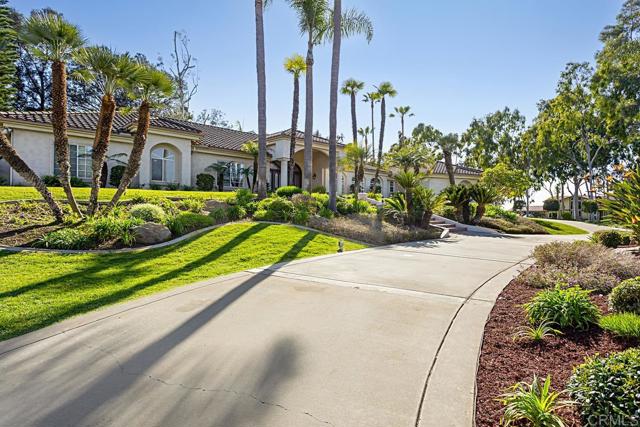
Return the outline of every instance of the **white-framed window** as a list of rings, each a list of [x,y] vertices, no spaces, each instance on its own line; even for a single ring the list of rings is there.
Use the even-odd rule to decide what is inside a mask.
[[[91,156],[93,147],[81,145],[71,144],[69,146],[70,170],[70,176],[82,179],[92,179],[92,160]],[[60,172],[59,167],[55,158],[55,152],[54,155],[54,175],[58,176]]]
[[[170,150],[166,148],[157,148],[151,151],[151,181],[168,182],[175,182],[175,154]]]
[[[395,182],[393,180],[389,180],[389,194],[391,194],[391,195],[395,193]]]
[[[370,193],[374,191],[376,186],[381,186],[382,182],[380,178],[377,179],[377,183],[375,177],[373,177],[370,182],[369,189]]]
[[[243,187],[243,182],[244,174],[243,176],[244,165],[240,163],[234,162],[229,162],[226,170],[224,176],[224,187],[239,188]]]

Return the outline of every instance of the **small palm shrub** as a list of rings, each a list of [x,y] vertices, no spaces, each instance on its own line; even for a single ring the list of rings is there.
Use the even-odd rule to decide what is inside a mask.
[[[580,329],[587,329],[593,324],[598,322],[600,315],[598,308],[592,303],[589,297],[590,291],[583,290],[578,287],[564,288],[559,285],[552,289],[543,291],[539,293],[528,303],[524,305],[529,322],[534,325],[538,325],[544,322],[552,322],[558,325],[561,330],[565,330],[569,328]]]
[[[212,226],[215,222],[214,219],[209,216],[191,212],[182,212],[177,215],[169,218],[167,221],[167,226],[171,231],[174,236],[178,236],[200,229]]]
[[[494,188],[490,187],[485,184],[474,184],[470,189],[470,196],[477,204],[473,221],[474,223],[478,223],[484,215],[486,210],[486,206],[496,202],[500,198],[497,192]]]
[[[52,249],[73,250],[87,249],[95,245],[95,240],[84,230],[80,228],[64,228],[48,233],[40,238],[34,246]]]
[[[210,191],[214,190],[215,180],[214,176],[205,173],[201,173],[196,176],[196,186],[198,190],[203,191]]]
[[[276,191],[276,195],[280,197],[282,197],[291,198],[294,194],[298,194],[302,193],[302,189],[296,186],[285,186],[278,188]]]
[[[520,425],[519,423],[526,420],[530,426],[537,427],[565,427],[565,422],[558,414],[559,410],[571,404],[571,402],[561,399],[563,392],[554,392],[551,388],[551,378],[549,375],[542,383],[537,376],[534,376],[532,383],[528,384],[523,382],[518,383],[511,387],[507,392],[500,396],[499,400],[505,407],[504,415],[501,420],[501,425],[507,426]]]
[[[178,207],[182,210],[190,211],[194,213],[200,213],[204,210],[205,206],[204,200],[197,198],[187,198],[182,200],[178,203]]]
[[[599,324],[602,329],[610,332],[618,336],[626,338],[632,338],[636,339],[640,338],[640,315],[633,313],[616,313],[605,316],[600,319]]]
[[[457,221],[463,223],[469,223],[470,219],[470,215],[469,204],[471,200],[470,189],[467,187],[460,185],[453,185],[442,191],[449,205],[455,208]]]
[[[441,195],[436,195],[433,190],[422,186],[414,188],[413,198],[414,200],[414,210],[413,214],[414,218],[414,224],[425,227],[429,225],[433,212],[441,208],[444,203],[444,199]]]
[[[223,223],[227,221],[227,216],[226,209],[222,207],[216,207],[209,213],[209,217],[213,219],[214,223],[218,224]]]
[[[640,314],[640,277],[629,279],[622,282],[614,288],[609,297],[609,303],[612,310],[618,312],[629,312],[631,313]]]
[[[404,193],[395,193],[392,197],[384,200],[383,211],[385,218],[390,221],[394,223],[400,224],[404,224],[406,220],[408,214],[406,201]]]
[[[633,348],[619,353],[613,353],[607,357],[597,356],[587,358],[583,364],[575,368],[573,374],[568,383],[568,390],[573,400],[577,403],[584,425],[593,427],[606,426],[630,426],[637,425],[640,420],[640,382],[637,377],[640,370],[640,349]]]
[[[229,205],[226,210],[226,216],[228,220],[233,221],[237,221],[242,219],[246,217],[247,213],[243,206],[237,205]]]
[[[513,336],[513,341],[521,341],[526,340],[534,342],[540,342],[547,338],[555,335],[562,334],[562,332],[554,328],[554,323],[545,321],[537,325],[528,326],[524,326],[517,329]]]
[[[138,218],[146,222],[162,223],[165,219],[166,215],[163,209],[159,206],[154,204],[148,203],[141,204],[135,205],[130,208],[130,215],[135,218]]]

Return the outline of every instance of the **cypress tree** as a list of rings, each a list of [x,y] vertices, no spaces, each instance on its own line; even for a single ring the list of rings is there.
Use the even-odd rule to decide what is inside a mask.
[[[7,111],[13,109],[14,99],[16,92],[16,63],[18,56],[16,25],[14,21],[12,11],[7,4],[8,0],[0,0],[0,111]]]

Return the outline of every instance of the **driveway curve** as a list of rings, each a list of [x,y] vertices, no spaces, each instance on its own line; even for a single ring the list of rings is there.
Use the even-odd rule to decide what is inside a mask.
[[[437,241],[395,245],[305,260],[245,272],[192,285],[73,318],[47,328],[0,343],[0,425],[23,426],[247,426],[471,426],[473,422],[475,373],[485,321],[500,291],[519,270],[527,266],[530,249],[555,237],[466,236]]]

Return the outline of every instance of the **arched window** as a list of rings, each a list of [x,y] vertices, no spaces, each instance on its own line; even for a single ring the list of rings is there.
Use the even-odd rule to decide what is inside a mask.
[[[155,148],[151,153],[152,166],[151,177],[152,181],[169,182],[175,182],[175,155],[171,150],[164,148]]]

